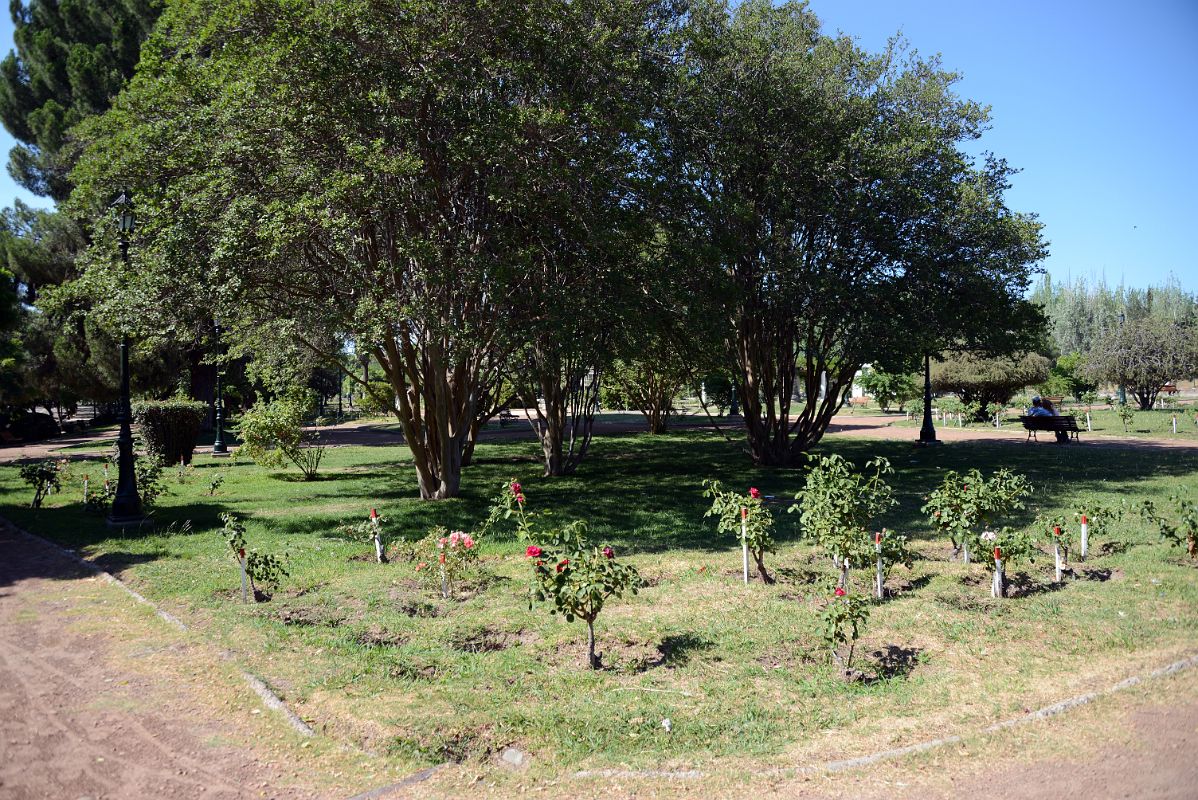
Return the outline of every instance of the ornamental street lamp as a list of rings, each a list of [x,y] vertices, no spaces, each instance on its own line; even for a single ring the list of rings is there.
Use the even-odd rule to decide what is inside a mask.
[[[223,436],[223,364],[218,360],[216,368],[216,380],[214,410],[215,422],[215,438],[211,453],[213,457],[226,457],[230,455]],[[214,319],[214,330],[218,356],[223,355],[222,350],[221,329],[218,321]]]
[[[1122,406],[1127,404],[1126,387],[1124,383],[1120,382],[1118,389],[1119,402]],[[1121,371],[1124,367],[1125,363],[1123,348],[1126,345],[1120,336],[1120,357],[1118,361]],[[1126,316],[1124,312],[1120,312],[1119,317],[1120,333],[1122,333],[1122,329],[1124,325]]]
[[[932,398],[930,376],[930,355],[925,352],[924,397],[923,420],[916,446],[931,446],[943,444],[936,437],[932,414],[931,403]]]
[[[131,423],[130,381],[129,376],[129,338],[125,332],[120,347],[120,371],[121,391],[118,410],[119,434],[117,439],[118,457],[118,484],[107,521],[109,528],[139,526],[149,522],[143,512],[136,481]],[[126,270],[129,265],[129,238],[136,225],[132,201],[124,190],[112,206],[117,212],[120,251]]]

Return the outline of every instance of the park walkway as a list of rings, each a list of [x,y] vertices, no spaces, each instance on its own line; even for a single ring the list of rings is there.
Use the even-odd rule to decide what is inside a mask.
[[[149,609],[54,549],[0,522],[0,796],[6,800],[98,798],[172,800],[176,798],[293,798],[346,797],[353,793],[334,776],[346,756],[335,749],[332,757],[308,757],[299,737],[261,703],[234,668],[207,645],[163,622]],[[319,781],[312,781],[313,770],[328,769]]]

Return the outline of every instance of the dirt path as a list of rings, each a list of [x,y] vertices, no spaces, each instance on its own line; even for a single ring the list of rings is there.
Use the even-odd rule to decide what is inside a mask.
[[[346,779],[348,754],[325,743],[306,743],[252,693],[235,669],[204,644],[172,628],[114,586],[96,578],[51,549],[3,525],[0,529],[0,796],[6,800],[42,798],[287,798],[347,797],[367,778]],[[388,776],[379,771],[372,782],[385,782]]]
[[[0,464],[52,457],[89,458],[96,456],[94,451],[63,449],[89,443],[98,448],[113,442],[116,434],[109,431],[0,448]],[[859,438],[914,442],[918,437],[918,429],[894,425],[906,418],[901,415],[847,415],[835,416],[827,434]],[[321,443],[331,446],[393,446],[403,444],[403,436],[392,428],[392,423],[372,420],[349,422],[321,429]],[[1009,444],[1055,446],[1048,435],[1039,442],[1027,443],[1025,431],[1015,422],[1001,429],[985,428],[958,428],[950,424],[937,425],[937,437],[943,442],[1001,442]],[[1170,449],[1198,449],[1198,439],[1151,439],[1082,433],[1080,441],[1069,446],[1129,448],[1149,450]],[[488,442],[535,439],[529,424],[517,411],[517,418],[502,428],[492,426],[481,432],[480,441]],[[622,414],[616,418],[596,418],[595,434],[601,436],[644,432],[645,425],[638,415]],[[688,416],[675,422],[675,429],[711,428],[710,423],[705,416]],[[736,435],[736,427],[728,427],[729,435]]]

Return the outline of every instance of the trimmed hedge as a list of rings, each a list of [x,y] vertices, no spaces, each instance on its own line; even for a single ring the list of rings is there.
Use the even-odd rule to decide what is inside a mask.
[[[156,454],[164,465],[178,464],[181,458],[186,465],[191,463],[201,427],[208,414],[208,404],[201,401],[172,399],[161,401],[140,401],[133,405],[134,420],[139,426],[148,451]]]

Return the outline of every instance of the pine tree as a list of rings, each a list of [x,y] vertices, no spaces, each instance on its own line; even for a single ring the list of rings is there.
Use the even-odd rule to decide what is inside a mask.
[[[137,65],[140,46],[162,10],[160,0],[14,0],[11,4],[16,48],[0,64],[0,121],[19,142],[10,153],[9,171],[22,187],[61,203],[69,194],[71,188],[66,176],[71,163],[68,130],[83,118],[104,112]]]

